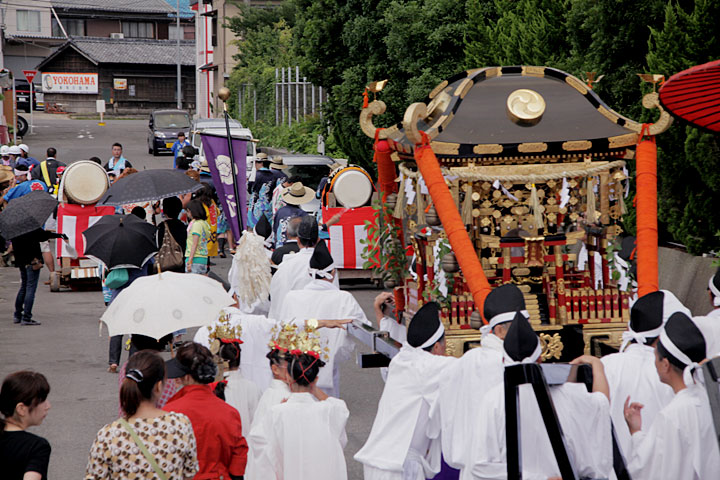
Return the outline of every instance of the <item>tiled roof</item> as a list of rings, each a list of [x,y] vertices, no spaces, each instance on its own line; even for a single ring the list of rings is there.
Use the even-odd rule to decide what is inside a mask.
[[[123,1],[119,0],[51,0],[52,6],[56,8],[79,10],[97,10],[106,11],[129,12],[160,13],[171,13],[175,10],[164,0],[127,0]]]
[[[41,62],[40,67],[58,55],[67,48],[75,48],[94,63],[112,63],[121,64],[126,63],[156,65],[176,65],[176,40],[109,39],[105,38],[85,38],[74,39],[58,49],[55,53]],[[195,47],[194,42],[182,41],[180,47],[181,65],[195,65]]]

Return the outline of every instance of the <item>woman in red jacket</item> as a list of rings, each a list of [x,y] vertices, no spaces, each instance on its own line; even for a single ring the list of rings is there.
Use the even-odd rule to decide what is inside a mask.
[[[185,414],[191,421],[197,443],[197,455],[200,469],[194,479],[199,480],[242,479],[245,471],[248,447],[245,439],[242,434],[242,428],[240,416],[237,410],[214,395],[209,384],[214,381],[217,371],[210,352],[206,347],[196,343],[189,343],[179,348],[175,358],[166,362],[167,378],[180,378],[184,387],[169,400],[163,410]]]

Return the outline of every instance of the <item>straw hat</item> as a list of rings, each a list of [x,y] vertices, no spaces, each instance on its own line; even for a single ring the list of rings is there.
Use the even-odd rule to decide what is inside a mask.
[[[271,163],[270,166],[273,169],[279,169],[277,170],[289,168],[288,167],[288,166],[283,163],[283,158],[280,156],[273,156],[270,160]]]
[[[287,204],[294,205],[301,205],[310,201],[315,197],[315,191],[309,187],[305,187],[301,182],[296,182],[282,192],[282,198]]]
[[[256,160],[254,161],[259,162],[260,162],[264,161],[268,159],[268,155],[262,151],[255,156]]]

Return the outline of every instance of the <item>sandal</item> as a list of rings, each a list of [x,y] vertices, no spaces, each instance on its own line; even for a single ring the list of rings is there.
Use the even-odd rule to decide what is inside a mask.
[[[108,367],[107,372],[112,373],[117,373],[118,369],[118,365],[116,364],[112,364]]]

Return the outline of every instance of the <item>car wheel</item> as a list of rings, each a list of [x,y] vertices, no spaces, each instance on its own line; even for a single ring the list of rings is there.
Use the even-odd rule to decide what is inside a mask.
[[[27,121],[21,116],[17,116],[17,134],[20,136],[25,136],[28,130],[29,126]]]
[[[152,149],[152,152],[151,152],[153,156],[157,156],[159,155],[159,151],[158,153],[157,149]]]

